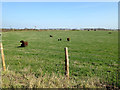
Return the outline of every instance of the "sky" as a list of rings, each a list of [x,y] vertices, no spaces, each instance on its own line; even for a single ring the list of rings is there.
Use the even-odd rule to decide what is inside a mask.
[[[2,5],[2,27],[5,28],[35,28],[39,29],[60,28],[68,28],[72,29],[77,28],[75,29],[86,28],[100,28],[113,29],[117,29],[118,27],[118,3],[116,2],[3,2]]]

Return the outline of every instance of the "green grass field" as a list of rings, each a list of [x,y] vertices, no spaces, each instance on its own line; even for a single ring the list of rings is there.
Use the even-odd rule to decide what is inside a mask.
[[[41,69],[43,76],[49,73],[50,77],[53,73],[58,77],[60,75],[64,77],[65,69],[65,61],[64,63],[65,59],[64,47],[68,47],[69,51],[70,69],[70,78],[75,80],[76,81],[75,85],[79,84],[83,85],[81,80],[85,81],[89,81],[89,83],[85,84],[84,87],[89,87],[91,83],[90,82],[98,81],[95,79],[99,79],[99,84],[106,84],[115,85],[116,87],[116,71],[118,67],[118,32],[116,31],[112,31],[111,30],[112,34],[108,34],[109,31],[62,31],[58,30],[60,31],[23,31],[7,32],[3,32],[2,35],[2,40],[4,48],[5,59],[8,70],[17,74],[26,74],[29,72],[23,70],[27,69],[31,72],[32,72],[35,77],[38,78],[41,76]],[[20,46],[20,40],[23,40],[28,41],[29,44],[28,47],[23,48],[19,48],[16,46]],[[6,84],[7,82],[8,81],[4,80],[3,81],[3,87],[10,87]],[[69,36],[71,40],[69,42],[65,40]],[[62,41],[58,41],[58,38],[62,38]],[[50,38],[49,35],[53,35],[53,38]],[[3,79],[5,79],[5,75],[4,73]],[[95,87],[99,87],[100,85],[97,86],[97,83]]]

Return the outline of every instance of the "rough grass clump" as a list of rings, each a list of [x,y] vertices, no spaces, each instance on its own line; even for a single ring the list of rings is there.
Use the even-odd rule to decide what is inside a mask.
[[[92,78],[77,80],[74,78],[67,79],[66,77],[60,74],[58,75],[54,73],[51,74],[51,75],[47,73],[43,75],[43,74],[42,70],[38,71],[42,73],[37,77],[36,78],[35,74],[30,71],[30,68],[29,70],[25,69],[23,70],[22,71],[18,73],[18,72],[9,71],[9,70],[2,72],[2,88],[99,88],[97,87],[101,88],[100,87],[102,88],[102,86],[100,86],[100,82],[98,78],[95,77],[94,79]]]

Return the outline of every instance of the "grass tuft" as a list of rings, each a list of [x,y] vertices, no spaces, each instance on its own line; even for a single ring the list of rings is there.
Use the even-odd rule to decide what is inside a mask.
[[[53,73],[51,75],[47,73],[44,75],[43,76],[43,72],[44,71],[40,70],[41,75],[38,76],[40,77],[36,77],[35,74],[31,73],[30,74],[30,69],[26,69],[25,67],[25,69],[18,73],[17,71],[17,73],[13,71],[5,70],[7,71],[2,72],[2,88],[102,88],[102,86],[97,86],[100,85],[100,81],[97,77],[93,78],[89,78],[78,80],[77,80],[74,78],[67,79],[66,77],[60,74],[59,73],[59,77],[57,74]],[[27,73],[24,73],[25,72]]]

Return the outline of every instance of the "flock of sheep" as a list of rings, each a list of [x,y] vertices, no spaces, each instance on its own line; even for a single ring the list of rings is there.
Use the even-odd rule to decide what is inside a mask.
[[[24,47],[28,46],[28,42],[23,40],[20,41],[21,45],[21,46],[18,47]],[[60,38],[58,38],[58,41],[62,41],[62,39]],[[70,38],[67,38],[67,41],[70,41]],[[51,38],[54,36],[50,35]]]
[[[21,42],[20,40],[21,46],[18,47],[24,47],[28,46],[28,42],[26,41],[21,40]],[[60,38],[58,38],[58,41],[62,41],[62,39]],[[70,38],[65,39],[68,41],[70,41]],[[112,34],[112,32],[108,32],[108,34]],[[50,35],[51,38],[54,36]]]
[[[62,41],[62,39],[60,38],[58,38],[58,41]],[[70,38],[67,38],[67,41],[70,41]],[[53,37],[51,34],[50,37]]]

